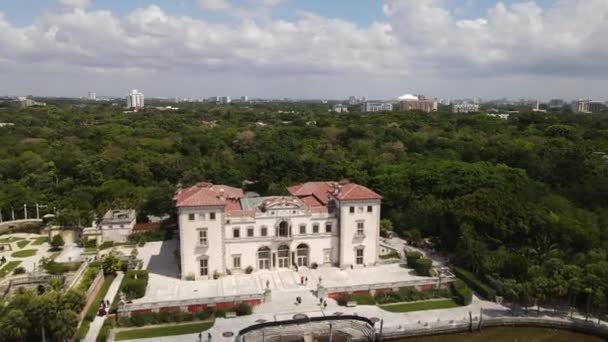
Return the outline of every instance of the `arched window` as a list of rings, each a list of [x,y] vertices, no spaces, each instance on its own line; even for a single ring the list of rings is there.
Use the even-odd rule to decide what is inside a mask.
[[[299,244],[296,249],[297,265],[301,267],[302,266],[306,266],[307,268],[309,261],[309,252],[310,254],[309,246],[306,244]]]
[[[278,249],[278,258],[279,268],[289,268],[289,256],[290,254],[289,247],[285,245],[281,245]]]
[[[278,236],[281,237],[289,237],[289,225],[287,221],[281,221],[279,224],[279,229]]]
[[[270,248],[269,248],[265,246],[259,248],[257,253],[258,259],[258,269],[262,270],[263,269],[270,269],[270,257],[271,253]]]

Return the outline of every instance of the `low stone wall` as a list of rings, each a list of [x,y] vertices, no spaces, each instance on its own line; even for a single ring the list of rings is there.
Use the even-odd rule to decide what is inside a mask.
[[[329,298],[337,299],[347,294],[369,294],[374,295],[378,293],[384,293],[398,290],[403,287],[414,287],[420,291],[426,291],[435,289],[439,286],[442,288],[447,288],[452,282],[456,280],[456,277],[445,277],[441,279],[441,283],[439,283],[439,278],[433,276],[432,278],[398,282],[369,284],[363,285],[323,288],[323,290]]]
[[[102,270],[100,270],[85,294],[86,298],[86,304],[80,314],[80,320],[82,321],[92,304],[93,305],[100,305],[94,302],[96,297],[104,283],[104,275]]]
[[[406,328],[402,329],[388,328],[384,330],[382,338],[387,340],[408,338],[413,337],[449,334],[476,331],[483,328],[502,327],[506,326],[513,327],[535,327],[567,330],[585,334],[597,336],[608,340],[608,326],[595,324],[590,321],[586,322],[577,320],[562,320],[549,318],[529,317],[494,317],[490,318],[484,318],[482,321],[445,323],[413,329]]]
[[[180,311],[193,313],[203,311],[208,307],[212,307],[230,310],[240,303],[245,303],[251,306],[255,306],[261,304],[263,300],[263,294],[253,294],[251,295],[229,296],[193,299],[176,301],[164,301],[152,303],[135,303],[125,304],[119,311],[119,316],[130,316],[136,314],[155,312],[173,312]]]

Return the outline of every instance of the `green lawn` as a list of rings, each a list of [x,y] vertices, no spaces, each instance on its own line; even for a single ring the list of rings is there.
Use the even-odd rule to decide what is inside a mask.
[[[433,300],[417,302],[407,303],[400,303],[380,305],[378,306],[382,309],[391,312],[405,312],[418,311],[439,309],[443,309],[459,307],[459,305],[451,299],[443,299],[439,300]]]
[[[15,252],[12,253],[11,256],[17,258],[23,258],[32,256],[36,254],[37,250],[35,249],[25,249],[27,250],[23,250]]]
[[[198,333],[207,330],[213,326],[213,322],[199,322],[201,323],[196,323],[172,326],[146,328],[129,330],[118,332],[115,337],[116,341],[124,340],[159,337]]]
[[[46,237],[40,237],[36,238],[33,242],[32,245],[41,245],[46,241]]]
[[[17,246],[20,248],[22,248],[29,244],[31,242],[28,240],[22,240],[17,242]]]
[[[11,243],[17,241],[22,240],[25,238],[19,237],[15,237],[11,236],[9,237],[0,239],[0,243]]]
[[[0,277],[4,277],[5,275],[10,274],[20,263],[21,265],[21,261],[10,261],[1,269],[0,270]]]

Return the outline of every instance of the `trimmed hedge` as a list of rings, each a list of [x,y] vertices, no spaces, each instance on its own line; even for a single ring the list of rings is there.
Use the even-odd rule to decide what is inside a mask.
[[[78,270],[78,269],[82,263],[80,262],[72,262],[60,263],[56,262],[53,260],[51,260],[42,267],[48,272],[48,273],[56,275],[63,274],[68,272],[72,272]]]
[[[484,299],[492,301],[496,295],[496,291],[489,286],[485,284],[481,281],[474,275],[470,272],[461,268],[457,267],[451,267],[455,275],[462,280],[472,289],[482,296]]]
[[[465,306],[471,304],[472,300],[472,292],[462,280],[458,279],[451,284],[451,289],[456,301],[459,305]]]
[[[420,258],[415,261],[415,270],[417,275],[422,276],[431,276],[432,262],[432,260],[427,258]]]
[[[406,253],[406,258],[407,266],[410,268],[415,268],[416,264],[416,261],[421,258],[422,258],[422,254],[418,252],[408,252],[410,253]]]
[[[112,323],[110,319],[106,319],[103,324],[96,338],[96,342],[106,342],[108,338],[110,330],[113,328]]]
[[[377,294],[375,297],[376,302],[380,304],[403,302],[426,300],[436,298],[449,298],[450,294],[448,290],[444,289],[438,289],[426,291],[420,291],[413,287],[402,287],[397,291]]]
[[[122,327],[129,327],[134,326],[139,327],[149,325],[171,323],[188,322],[198,320],[205,320],[210,318],[216,312],[216,318],[220,310],[218,308],[217,313],[213,308],[209,307],[202,311],[194,313],[182,312],[170,312],[146,313],[132,314],[131,317],[120,317],[117,324]]]
[[[132,270],[126,272],[120,287],[120,292],[123,292],[128,300],[144,297],[149,277],[148,271],[144,270]]]
[[[132,243],[140,243],[141,241],[145,242],[160,241],[170,240],[173,234],[172,230],[159,229],[161,230],[139,232],[141,233],[133,233],[128,236],[128,241]]]
[[[251,315],[252,313],[252,307],[246,303],[240,303],[235,307],[235,311],[237,316],[242,316]]]

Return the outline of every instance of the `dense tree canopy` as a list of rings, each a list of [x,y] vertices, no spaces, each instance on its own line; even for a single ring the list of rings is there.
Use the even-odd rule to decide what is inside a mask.
[[[382,217],[391,221],[393,229],[409,236],[431,236],[453,261],[484,277],[503,294],[525,301],[567,298],[573,293],[587,294],[599,301],[608,291],[608,195],[608,160],[608,117],[593,115],[523,113],[504,120],[480,114],[465,115],[413,113],[341,114],[329,113],[325,105],[300,103],[227,105],[181,104],[180,111],[164,112],[150,109],[137,113],[123,113],[119,107],[108,104],[56,104],[44,108],[0,109],[0,122],[13,122],[16,126],[0,128],[0,208],[6,218],[11,207],[22,208],[24,203],[44,203],[61,208],[63,224],[89,221],[110,207],[134,207],[149,215],[171,212],[171,196],[177,182],[188,184],[203,180],[240,187],[245,179],[256,182],[247,189],[266,194],[282,194],[288,184],[309,180],[349,179],[373,188],[384,196]]]

